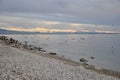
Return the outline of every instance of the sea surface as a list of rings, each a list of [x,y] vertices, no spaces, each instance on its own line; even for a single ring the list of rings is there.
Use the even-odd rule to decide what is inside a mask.
[[[88,60],[88,64],[90,64],[94,66],[96,66],[96,68],[102,68],[116,71],[120,72],[120,34],[28,34],[22,35],[18,34],[20,35],[6,35],[8,36],[18,40],[23,43],[25,43],[25,41],[27,41],[29,45],[30,44],[40,47],[39,46],[46,50],[48,52],[55,52],[59,55],[63,55],[67,58],[69,58],[75,61],[81,62],[80,61],[81,58],[86,58],[84,59]],[[89,58],[91,57],[94,57],[94,59]]]

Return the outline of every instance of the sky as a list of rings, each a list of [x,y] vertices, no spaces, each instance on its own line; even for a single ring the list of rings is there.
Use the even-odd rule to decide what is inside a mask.
[[[0,28],[3,29],[13,30],[22,31],[29,31],[34,32],[32,31],[45,32],[75,32],[79,31],[88,32],[107,32],[120,33],[120,0],[0,0]]]

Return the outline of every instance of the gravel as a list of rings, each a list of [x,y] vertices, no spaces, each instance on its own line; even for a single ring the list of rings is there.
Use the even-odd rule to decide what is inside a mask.
[[[58,60],[52,58],[48,58],[35,54],[31,52],[15,48],[11,47],[6,45],[0,44],[0,80],[120,80],[120,79],[110,76],[108,76],[104,74],[100,74],[91,70],[88,70],[84,68],[81,66],[75,67],[77,66],[72,66],[65,64],[62,62]]]

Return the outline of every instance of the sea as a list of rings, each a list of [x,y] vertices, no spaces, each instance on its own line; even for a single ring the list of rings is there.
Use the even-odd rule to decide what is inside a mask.
[[[61,56],[64,55],[65,57],[75,61],[80,62],[81,57],[82,58],[84,58],[89,61],[87,63],[94,66],[99,69],[107,69],[115,71],[120,72],[120,34],[16,34],[5,35],[11,37],[17,40],[22,43],[25,43],[25,41],[29,42],[27,43],[38,47],[41,47],[48,52],[54,52]],[[90,58],[92,57],[93,59]]]

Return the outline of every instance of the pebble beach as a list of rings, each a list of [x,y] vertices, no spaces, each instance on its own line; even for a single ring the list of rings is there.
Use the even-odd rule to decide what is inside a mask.
[[[29,50],[19,46],[20,47],[16,47],[14,46],[9,44],[9,45],[4,43],[4,42],[0,40],[0,80],[120,80],[119,76],[115,76],[104,74],[97,72],[97,69],[96,71],[91,69],[87,69],[80,65],[73,65],[75,66],[68,64],[72,62],[70,62],[66,59],[64,59],[64,61],[62,58],[56,59],[59,58],[55,55],[45,55],[48,53],[46,52]],[[66,61],[68,62],[65,62]]]

